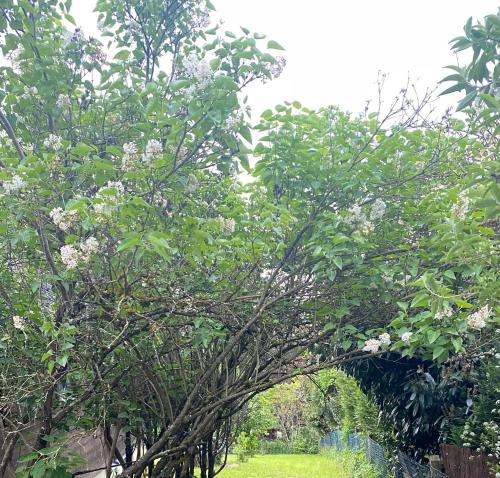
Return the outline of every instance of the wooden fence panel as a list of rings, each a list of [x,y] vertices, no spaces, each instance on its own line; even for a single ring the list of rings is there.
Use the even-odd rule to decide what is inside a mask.
[[[487,457],[481,454],[474,454],[470,448],[459,447],[452,445],[443,444],[441,447],[441,454],[445,469],[446,475],[450,478],[494,478],[493,474],[490,473],[488,468]]]

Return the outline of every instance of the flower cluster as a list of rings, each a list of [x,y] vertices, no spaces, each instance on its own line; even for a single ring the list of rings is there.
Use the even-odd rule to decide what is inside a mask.
[[[64,109],[69,109],[71,106],[71,99],[68,95],[60,94],[57,99],[56,102],[56,106],[61,109],[66,110]]]
[[[382,346],[389,346],[391,343],[391,339],[389,333],[384,333],[379,335],[378,339],[368,339],[365,344],[362,350],[367,352],[374,353],[378,352]]]
[[[269,69],[269,73],[272,77],[276,79],[280,77],[287,63],[285,58],[281,56],[279,56],[275,58],[275,62],[270,65]]]
[[[372,206],[369,215],[370,221],[359,204],[355,204],[352,208],[349,209],[349,215],[343,221],[356,228],[364,235],[368,235],[373,231],[375,226],[372,221],[378,221],[385,215],[386,209],[386,204],[380,199],[376,199]]]
[[[480,452],[488,455],[488,457],[496,459],[497,463],[500,458],[500,425],[498,422],[498,418],[500,415],[500,408],[494,408],[491,412],[493,416],[491,420],[482,422],[480,428],[480,432],[478,431],[479,423],[467,421],[462,434],[463,444],[464,447],[472,447],[476,449]],[[500,400],[496,400],[496,405],[500,406]],[[499,470],[495,476],[500,476],[500,472]],[[477,433],[473,430],[476,429]]]
[[[490,315],[489,305],[486,305],[474,313],[468,316],[467,321],[469,327],[476,329],[483,329],[486,325],[486,321]]]
[[[445,307],[445,308],[437,312],[436,313],[434,317],[437,320],[442,320],[442,319],[451,317],[453,315],[453,311],[449,307]]]
[[[74,269],[81,263],[88,263],[92,255],[98,251],[99,245],[95,237],[91,236],[77,247],[70,245],[63,246],[60,251],[61,255],[61,260],[68,270]]]
[[[145,164],[150,165],[152,164],[152,162],[161,158],[163,153],[163,148],[161,143],[157,140],[152,139],[147,142],[145,150],[143,156],[143,160]]]
[[[102,221],[105,216],[110,216],[120,203],[120,196],[124,195],[125,189],[122,183],[118,181],[109,181],[106,185],[97,192],[96,197],[99,201],[94,204],[94,211],[101,217],[98,217],[98,221]]]
[[[16,329],[23,331],[26,329],[26,323],[25,319],[17,315],[16,315],[12,317],[13,325]]]
[[[232,234],[235,230],[235,228],[236,224],[234,219],[230,218],[225,218],[221,216],[219,216],[218,221],[220,229],[223,234],[228,235]]]
[[[237,130],[240,124],[241,124],[242,118],[240,113],[231,113],[225,121],[224,128],[227,132],[231,133]]]
[[[24,92],[22,96],[23,98],[27,99],[31,99],[38,96],[38,90],[35,86],[29,87],[30,86],[25,86],[24,88]]]
[[[412,332],[406,332],[402,334],[401,339],[403,342],[408,343],[409,343],[413,334]]]
[[[369,221],[366,215],[362,210],[360,205],[356,204],[353,207],[349,209],[349,214],[344,220],[347,224],[359,230],[363,235],[367,235],[373,231],[374,227],[373,223]]]
[[[206,60],[200,60],[195,53],[191,53],[183,60],[183,66],[185,70],[186,74],[188,78],[196,80],[200,89],[203,89],[208,86],[212,77],[212,72],[211,68],[209,64]]]
[[[139,159],[138,145],[134,142],[128,142],[123,145],[123,149],[122,168],[123,171],[126,172],[130,170],[135,162]]]
[[[457,201],[453,206],[451,210],[452,214],[454,214],[459,220],[464,220],[468,211],[470,201],[468,197],[465,192],[461,192],[458,196]]]
[[[54,134],[50,134],[48,138],[44,140],[44,146],[48,149],[50,149],[56,151],[60,150],[62,147],[62,142],[61,137],[58,136]]]
[[[16,192],[26,187],[28,185],[27,184],[21,177],[17,175],[13,175],[13,176],[10,181],[4,181],[3,183],[3,187],[6,194],[11,194]]]
[[[52,209],[49,215],[56,226],[60,228],[61,230],[66,231],[70,229],[74,224],[77,218],[78,214],[76,210],[65,211],[60,207]]]
[[[186,186],[185,184],[185,189],[188,194],[192,194],[196,192],[199,187],[199,182],[195,175],[194,174],[190,174],[187,179]]]
[[[372,206],[370,213],[370,220],[372,221],[376,221],[381,219],[385,214],[387,208],[385,203],[382,199],[378,198],[379,199],[376,199]]]

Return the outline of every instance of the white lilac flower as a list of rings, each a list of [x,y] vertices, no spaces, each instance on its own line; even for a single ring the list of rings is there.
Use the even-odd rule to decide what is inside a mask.
[[[468,197],[464,191],[458,195],[457,202],[453,206],[451,211],[459,220],[464,220],[468,211],[470,201]]]
[[[106,187],[110,189],[114,189],[116,190],[118,195],[123,195],[125,191],[124,185],[119,181],[113,182],[115,181],[108,181],[107,185]]]
[[[91,257],[91,256],[97,252],[99,247],[99,243],[95,237],[91,236],[85,242],[80,245],[81,254],[81,258],[84,262],[88,263]]]
[[[61,230],[66,231],[70,229],[74,224],[77,217],[77,210],[64,211],[60,206],[51,210],[49,214],[51,218],[55,225],[59,227]]]
[[[269,68],[269,72],[274,79],[278,78],[282,73],[287,63],[285,58],[281,56],[279,56],[275,58],[275,62],[272,63]]]
[[[136,142],[128,142],[123,145],[123,152],[124,152],[122,160],[122,170],[125,172],[129,171],[132,167],[134,163],[138,160],[139,156],[138,148]]]
[[[60,94],[57,99],[56,104],[57,107],[61,109],[66,109],[70,108],[71,104],[71,99],[68,95],[62,94]]]
[[[231,132],[236,131],[241,121],[241,115],[236,113],[232,113],[234,114],[229,115],[225,122],[225,129],[229,132]]]
[[[410,342],[410,340],[413,334],[412,332],[406,332],[402,334],[401,339],[402,341],[406,343]]]
[[[26,323],[25,319],[17,315],[16,315],[12,317],[13,325],[16,329],[23,331],[26,329]]]
[[[210,16],[208,12],[206,11],[200,11],[202,12],[198,12],[198,14],[194,21],[197,26],[197,27],[202,29],[208,27],[210,23]]]
[[[384,334],[380,334],[378,338],[379,338],[380,343],[387,346],[391,344],[391,339],[389,334],[387,333],[382,333]]]
[[[382,275],[382,279],[383,281],[388,283],[392,281],[392,273],[387,271],[384,271]]]
[[[61,252],[61,260],[68,270],[76,269],[81,258],[80,252],[73,246],[69,245],[64,245],[66,246],[61,247],[60,254]]]
[[[183,66],[186,72],[188,78],[196,80],[200,89],[205,88],[209,84],[212,77],[212,72],[211,68],[209,64],[206,60],[200,60],[196,54],[197,53],[191,53],[183,60]]]
[[[446,307],[442,310],[437,312],[434,317],[437,320],[442,320],[442,319],[451,317],[453,314],[453,310],[448,307]]]
[[[472,328],[477,329],[483,329],[486,325],[486,321],[490,315],[489,305],[486,305],[474,313],[468,316],[467,321],[468,325]]]
[[[365,344],[362,350],[367,352],[374,353],[378,352],[380,348],[381,344],[381,341],[377,339],[368,339],[365,343]]]
[[[366,215],[359,204],[356,204],[348,210],[349,215],[343,219],[345,223],[354,227],[358,229],[363,235],[367,235],[371,233],[374,229],[374,224],[368,220]]]
[[[375,227],[371,222],[367,221],[368,222],[362,223],[359,227],[359,231],[365,236],[370,234],[375,228]]]
[[[190,174],[188,177],[185,188],[188,194],[192,194],[196,192],[199,187],[199,183],[198,180],[194,174]]]
[[[28,185],[27,184],[21,177],[17,175],[13,175],[13,176],[10,181],[4,181],[3,184],[4,189],[6,194],[11,194],[16,192],[26,187]]]
[[[32,98],[37,96],[38,94],[38,90],[34,85],[33,87],[25,86],[24,89],[24,94],[21,96],[26,99],[32,99]]]
[[[220,229],[222,233],[228,235],[232,234],[235,230],[235,228],[236,224],[234,219],[230,218],[227,219],[219,216],[218,220]]]
[[[60,150],[62,147],[62,142],[61,137],[58,136],[54,134],[50,134],[48,138],[43,143],[46,148],[49,149],[56,151]]]
[[[377,199],[376,199],[372,206],[370,214],[370,219],[371,221],[375,221],[379,220],[385,215],[386,209],[387,208],[385,202],[379,198]]]
[[[152,139],[147,142],[145,150],[143,157],[144,162],[149,165],[154,161],[161,158],[163,153],[163,149],[162,145],[159,141]]]
[[[194,85],[190,85],[184,89],[184,93],[185,95],[188,99],[192,99],[194,97],[197,90],[196,85],[192,84]]]
[[[96,196],[100,201],[94,205],[94,209],[97,214],[103,214],[110,215],[117,206],[119,205],[120,197],[124,194],[125,190],[124,186],[121,182],[117,181],[108,181],[108,183],[97,192]],[[105,189],[113,191],[108,191],[104,192]]]

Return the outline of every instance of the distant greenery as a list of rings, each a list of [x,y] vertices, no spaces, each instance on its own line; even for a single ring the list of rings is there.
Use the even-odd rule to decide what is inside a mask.
[[[255,397],[241,415],[243,419],[234,450],[240,460],[244,460],[258,452],[272,454],[303,453],[312,454],[319,453],[319,440],[332,430],[341,429],[346,433],[355,432],[384,441],[386,431],[379,421],[379,410],[370,398],[360,389],[355,379],[338,369],[322,370],[310,378],[300,377],[290,382],[279,385]],[[278,439],[265,439],[267,434],[278,434]]]

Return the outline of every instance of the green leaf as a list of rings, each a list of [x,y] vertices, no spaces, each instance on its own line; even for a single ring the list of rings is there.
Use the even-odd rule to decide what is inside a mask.
[[[440,346],[438,347],[437,347],[433,350],[433,354],[432,356],[433,360],[440,359],[440,361],[443,361],[446,356],[446,359],[448,355],[448,351],[444,348]]]
[[[277,42],[273,40],[270,40],[269,42],[268,40],[267,47],[270,49],[280,50],[284,50],[284,48]]]
[[[60,366],[65,367],[68,361],[68,356],[66,355],[62,355],[57,360],[57,362]]]
[[[153,247],[156,252],[165,259],[168,260],[171,258],[169,252],[170,250],[166,235],[161,232],[152,232],[148,234],[147,239]]]
[[[339,270],[342,270],[343,264],[342,258],[338,256],[336,256],[332,258],[332,260]]]
[[[142,237],[140,234],[136,233],[130,233],[123,239],[117,249],[118,253],[119,252],[125,251],[133,247],[140,245],[142,242]]]
[[[429,330],[427,334],[428,340],[430,344],[434,343],[441,335],[441,331],[439,330]]]
[[[77,145],[71,149],[72,154],[76,155],[77,156],[85,156],[97,150],[95,148],[84,143],[77,143]]]
[[[120,50],[114,57],[114,59],[122,61],[124,61],[128,60],[130,53],[128,50]]]
[[[17,460],[18,463],[24,463],[37,459],[39,456],[40,455],[36,452],[32,452],[22,456],[22,457]]]
[[[410,307],[412,308],[416,308],[423,307],[427,306],[429,301],[429,296],[426,292],[421,292],[416,295],[411,303]]]
[[[244,139],[249,143],[252,143],[252,136],[251,131],[249,127],[245,125],[244,125],[240,127],[239,132]]]
[[[457,111],[460,111],[464,109],[471,104],[476,97],[477,96],[477,92],[478,91],[474,90],[470,92],[469,92],[459,103],[457,107]]]

